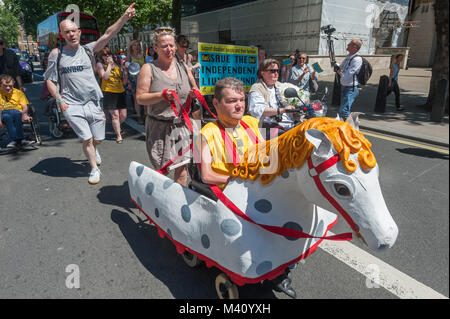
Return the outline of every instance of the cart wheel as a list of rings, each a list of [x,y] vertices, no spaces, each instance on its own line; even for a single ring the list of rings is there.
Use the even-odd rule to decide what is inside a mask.
[[[222,273],[216,277],[215,283],[216,291],[218,295],[219,299],[237,299],[239,298],[238,287],[230,281],[230,280],[226,274]]]
[[[182,257],[184,261],[189,267],[193,268],[198,266],[201,264],[201,260],[195,255],[191,253],[186,250],[182,255]]]

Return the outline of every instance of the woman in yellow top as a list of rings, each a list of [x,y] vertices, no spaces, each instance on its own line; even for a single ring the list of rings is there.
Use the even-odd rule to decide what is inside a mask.
[[[234,163],[242,159],[249,146],[256,143],[256,139],[260,142],[264,141],[258,127],[259,122],[256,118],[249,116],[243,116],[245,108],[245,96],[243,83],[237,79],[229,77],[218,81],[216,84],[213,102],[217,112],[218,120],[205,125],[201,131],[202,140],[201,147],[201,171],[203,183],[217,185],[223,189],[229,181],[231,173],[234,167]],[[224,137],[235,146],[230,147],[225,147]],[[231,152],[236,154],[234,160]],[[248,126],[248,132],[244,126]]]
[[[141,67],[145,64],[145,59],[140,41],[138,40],[132,40],[129,44],[128,48],[127,61],[130,63],[137,62]],[[133,98],[134,106],[138,119],[139,123],[143,124],[144,120],[141,116],[141,105],[137,103],[136,98],[137,76],[133,77],[129,76],[128,86],[128,90],[132,92]]]
[[[97,64],[97,72],[101,78],[101,87],[104,97],[103,103],[104,109],[108,110],[112,118],[112,125],[117,137],[116,138],[117,143],[121,144],[123,140],[120,125],[126,120],[127,115],[124,83],[127,83],[127,73],[122,71],[122,69],[113,61],[112,53],[108,47],[106,47],[97,53],[99,61]]]

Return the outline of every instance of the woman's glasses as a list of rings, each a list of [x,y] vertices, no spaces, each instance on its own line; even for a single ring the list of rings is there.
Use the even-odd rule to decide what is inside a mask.
[[[270,72],[270,73],[274,74],[279,72],[279,69],[273,69],[269,70],[266,70],[266,72]]]

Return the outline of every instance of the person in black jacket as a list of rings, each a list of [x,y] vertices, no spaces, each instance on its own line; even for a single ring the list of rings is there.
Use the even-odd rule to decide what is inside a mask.
[[[22,80],[20,74],[20,70],[21,70],[20,66],[19,59],[15,52],[7,48],[7,41],[0,37],[0,74],[7,74],[11,76],[15,79],[15,88],[19,89],[25,92],[26,89],[23,86]]]

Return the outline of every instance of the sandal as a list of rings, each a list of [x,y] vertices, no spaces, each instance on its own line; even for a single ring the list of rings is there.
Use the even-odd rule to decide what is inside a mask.
[[[122,144],[123,143],[123,139],[117,139],[116,142],[118,144]]]

